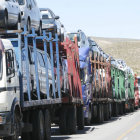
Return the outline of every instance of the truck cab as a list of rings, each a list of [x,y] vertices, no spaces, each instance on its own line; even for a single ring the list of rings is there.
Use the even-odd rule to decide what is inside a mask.
[[[1,135],[5,136],[13,134],[12,133],[12,129],[11,127],[14,120],[14,116],[15,112],[20,112],[20,88],[19,84],[18,67],[16,61],[14,49],[10,41],[5,39],[1,39],[0,42],[0,137]]]

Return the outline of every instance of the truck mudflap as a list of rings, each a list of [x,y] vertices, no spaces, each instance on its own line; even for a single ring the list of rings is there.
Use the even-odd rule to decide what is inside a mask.
[[[12,113],[10,112],[2,112],[4,113],[0,113],[0,138],[10,136],[12,131],[12,127],[11,118]]]

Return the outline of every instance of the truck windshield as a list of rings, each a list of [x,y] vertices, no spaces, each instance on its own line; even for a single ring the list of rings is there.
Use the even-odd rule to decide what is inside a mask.
[[[2,51],[0,49],[0,81],[2,77]]]
[[[23,0],[18,0],[19,5],[24,5],[25,3],[25,1]]]

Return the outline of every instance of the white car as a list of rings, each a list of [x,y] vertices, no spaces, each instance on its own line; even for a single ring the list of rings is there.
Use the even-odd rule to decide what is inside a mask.
[[[77,32],[68,33],[68,35],[71,41],[74,41],[74,37],[77,36],[78,46],[79,48],[88,47],[89,47],[89,43],[88,39],[85,34],[82,30],[78,30]]]
[[[38,7],[36,0],[18,0],[19,6],[20,4],[21,14],[21,28],[24,28],[25,24],[27,26],[27,30],[30,31],[31,31],[32,28],[36,28],[34,29],[38,32],[39,36],[42,32],[42,20],[39,8]]]
[[[21,20],[21,14],[19,5],[17,1],[15,0],[0,0],[0,28],[5,29],[13,29],[15,27],[17,28],[18,26],[18,22],[22,21]]]

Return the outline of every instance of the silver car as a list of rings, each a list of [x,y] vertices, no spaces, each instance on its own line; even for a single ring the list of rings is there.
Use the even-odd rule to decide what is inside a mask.
[[[44,98],[46,95],[46,77],[45,60],[44,52],[38,49],[37,50],[37,57],[38,73],[39,83],[41,96]],[[35,70],[35,66],[34,51],[32,47],[30,45],[29,50],[29,71],[30,81],[31,79],[30,84],[30,88],[32,93],[33,93],[32,97],[35,98],[36,98],[36,96],[35,91],[37,90],[36,85],[36,79]],[[27,86],[26,67],[26,63],[25,48],[23,48],[22,53],[22,60],[23,66],[22,64],[23,72],[23,86],[24,84],[23,93],[27,93]],[[50,96],[52,96],[52,76],[51,67],[51,63],[49,55],[47,55],[48,65],[48,72],[49,88]],[[25,98],[26,96],[26,94],[25,94]]]
[[[38,7],[36,0],[18,0],[19,6],[20,4],[21,14],[21,28],[24,28],[25,24],[27,26],[27,30],[30,31],[31,31],[32,28],[36,28],[34,29],[39,33],[37,34],[41,34],[42,30],[42,20],[39,8]]]
[[[18,2],[15,0],[0,0],[0,28],[5,29],[13,29],[13,27],[16,27],[17,29],[18,22],[22,21],[21,20],[20,8]]]
[[[51,10],[48,8],[40,8],[40,10],[42,18],[42,29],[47,31],[48,32],[52,32],[53,38],[55,35],[55,33],[57,33],[60,40],[61,41],[65,40],[64,39],[65,30],[64,25],[60,22],[59,18],[61,17],[55,15],[52,10]]]

